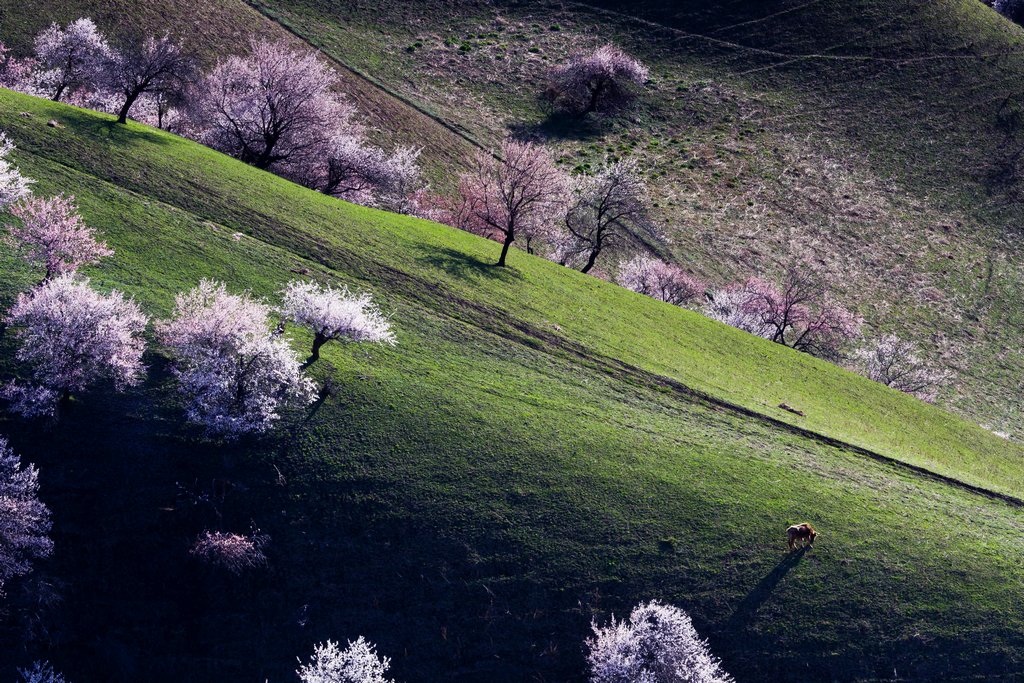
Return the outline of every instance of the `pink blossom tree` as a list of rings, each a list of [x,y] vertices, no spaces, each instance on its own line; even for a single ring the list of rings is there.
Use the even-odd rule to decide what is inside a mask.
[[[390,659],[386,657],[378,657],[375,646],[361,636],[355,641],[350,641],[347,648],[342,649],[338,643],[328,640],[325,644],[315,646],[313,656],[308,664],[301,664],[296,672],[302,683],[394,683],[393,679],[388,679],[386,675],[390,667]]]
[[[37,61],[31,57],[20,58],[14,55],[11,50],[4,43],[0,42],[0,87],[38,96],[42,94],[39,90],[36,77]]]
[[[745,283],[744,290],[750,295],[749,306],[760,315],[762,321],[771,331],[770,340],[830,360],[838,360],[844,347],[858,335],[862,323],[858,317],[830,301],[820,278],[812,269],[793,266],[788,269],[780,287],[761,278],[752,278]]]
[[[283,301],[282,310],[287,319],[311,330],[314,335],[310,362],[317,360],[322,346],[329,341],[340,340],[355,342],[370,342],[393,345],[397,342],[389,321],[382,313],[369,293],[353,294],[345,287],[338,289],[308,281],[291,281],[282,292]]]
[[[110,49],[106,40],[90,18],[79,18],[63,28],[54,23],[35,37],[35,55],[40,70],[40,84],[51,93],[51,99],[58,102],[68,93],[78,89],[93,89],[101,80],[110,56]]]
[[[184,88],[194,69],[193,62],[183,51],[180,45],[168,35],[159,38],[149,37],[132,43],[113,53],[106,71],[106,81],[109,88],[118,94],[123,102],[118,111],[118,123],[125,123],[134,105],[144,94],[170,96]]]
[[[13,382],[0,390],[0,396],[12,402],[14,410],[26,416],[53,414],[59,402],[67,401],[73,393],[84,391],[103,381],[111,381],[115,390],[138,384],[142,378],[144,369],[141,360],[145,345],[142,335],[148,321],[137,304],[115,289],[107,296],[91,289],[88,279],[76,280],[72,274],[64,274],[43,283],[30,292],[19,295],[7,318],[20,343],[15,358],[30,368],[32,384],[25,386]]]
[[[267,562],[263,549],[269,541],[269,537],[255,530],[249,535],[206,530],[200,534],[190,551],[191,555],[205,563],[225,569],[238,576],[246,570],[266,566]]]
[[[565,254],[576,254],[583,262],[580,272],[587,273],[593,268],[599,256],[606,248],[630,242],[644,243],[648,239],[657,238],[657,232],[649,218],[647,208],[647,188],[633,161],[622,161],[610,166],[593,176],[581,176],[573,179],[570,206],[564,221],[569,244],[563,247]]]
[[[857,350],[854,356],[854,369],[870,379],[929,402],[934,401],[940,388],[949,380],[949,374],[929,366],[920,356],[916,346],[893,335],[885,335],[872,343]]]
[[[456,226],[501,241],[503,245],[497,266],[505,266],[509,248],[520,235],[534,235],[549,229],[559,222],[564,214],[567,189],[567,177],[557,167],[547,151],[535,144],[506,140],[501,147],[501,160],[481,151],[474,157],[470,172],[461,177],[459,187],[459,200],[452,216]]]
[[[48,198],[33,197],[26,199],[12,207],[11,214],[21,222],[10,225],[10,237],[29,264],[45,269],[44,281],[59,275],[76,272],[81,266],[93,263],[104,257],[111,256],[114,252],[103,243],[96,240],[95,231],[85,224],[78,212],[73,197],[58,196]]]
[[[30,195],[30,185],[33,181],[21,174],[19,169],[8,158],[15,148],[14,144],[5,133],[0,132],[0,211],[12,204]]]
[[[217,64],[202,84],[197,104],[198,118],[206,128],[204,140],[214,147],[257,167],[284,174],[317,162],[322,158],[328,143],[338,132],[340,122],[351,118],[351,107],[333,92],[337,82],[335,73],[311,52],[298,51],[282,43],[253,41],[249,56],[232,56]]]
[[[285,339],[268,331],[270,307],[246,294],[231,295],[223,283],[205,280],[194,289],[177,297],[174,317],[158,323],[157,330],[162,341],[172,352],[182,393],[187,397],[187,419],[211,432],[231,439],[246,434],[267,432],[280,418],[280,412],[284,407],[308,405],[315,397],[315,386],[311,380],[303,376],[299,362]]]
[[[676,266],[648,256],[638,254],[631,259],[620,263],[616,281],[622,286],[633,291],[679,306],[687,304],[701,297],[705,290],[705,283]]]
[[[613,45],[605,45],[594,50],[576,54],[568,62],[552,69],[549,74],[546,98],[556,107],[577,115],[585,115],[589,113],[612,113],[627,107],[634,101],[649,75],[648,67]]]
[[[720,661],[711,652],[706,640],[701,639],[686,612],[673,606],[654,601],[638,605],[627,620],[617,621],[613,616],[608,626],[593,625],[594,636],[587,641],[591,683],[731,683],[734,679],[722,669]]]
[[[0,596],[2,596],[5,583],[12,578],[28,573],[34,561],[49,556],[52,551],[52,543],[48,536],[51,526],[50,511],[38,498],[38,472],[33,465],[22,468],[20,459],[8,445],[6,439],[0,437]]]

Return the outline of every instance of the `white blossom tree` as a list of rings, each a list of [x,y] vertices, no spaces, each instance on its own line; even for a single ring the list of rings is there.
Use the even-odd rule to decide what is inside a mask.
[[[19,670],[20,679],[20,683],[68,683],[61,673],[55,671],[51,664],[47,661],[35,661],[30,668]]]
[[[342,649],[338,643],[328,640],[325,644],[315,646],[313,655],[309,664],[300,664],[297,673],[302,683],[395,683],[385,676],[390,668],[390,659],[386,657],[378,657],[375,646],[361,636],[355,641],[350,641],[347,648]]]
[[[754,296],[741,285],[729,285],[710,294],[709,298],[702,311],[705,316],[757,336],[770,339],[774,336],[774,328],[764,321],[758,306],[754,303]]]
[[[634,101],[649,75],[648,67],[613,45],[605,45],[594,50],[576,54],[568,62],[552,69],[549,74],[546,97],[556,107],[581,116],[590,113],[613,113],[626,107]]]
[[[16,147],[4,132],[0,132],[0,211],[12,204],[29,196],[30,192],[29,186],[33,181],[21,174],[19,169],[7,158]]]
[[[303,376],[299,362],[285,339],[270,332],[268,318],[270,311],[268,306],[246,294],[230,294],[223,283],[204,280],[195,289],[177,296],[174,316],[169,320],[158,323],[157,330],[162,341],[173,353],[181,391],[187,398],[187,416],[190,421],[227,438],[268,431],[280,418],[280,412],[284,407],[308,405],[315,397],[315,386],[311,380]]]
[[[894,335],[885,335],[869,345],[857,350],[854,356],[854,369],[872,380],[930,402],[935,400],[938,391],[949,378],[947,373],[929,366],[920,356],[916,346]]]
[[[255,529],[250,535],[206,530],[200,534],[190,551],[191,555],[205,563],[223,568],[236,575],[240,575],[243,571],[265,566],[267,562],[263,549],[269,541],[269,537]]]
[[[701,639],[686,612],[673,606],[654,601],[638,605],[627,620],[617,621],[613,616],[608,626],[593,625],[594,636],[587,641],[591,683],[732,683],[733,679],[723,670],[719,661],[710,651],[707,641]]]
[[[22,468],[20,459],[8,445],[6,439],[0,437],[0,596],[2,596],[5,583],[12,578],[30,572],[33,561],[49,556],[52,551],[52,543],[48,536],[51,527],[50,510],[38,499],[38,470],[32,465]]]
[[[39,80],[41,86],[47,89],[53,101],[59,101],[66,95],[78,89],[93,89],[100,83],[111,53],[106,40],[98,30],[92,19],[86,17],[73,21],[63,28],[54,22],[35,37],[35,55],[40,69]]]
[[[84,391],[103,381],[110,381],[116,391],[141,382],[144,370],[141,359],[146,345],[142,336],[148,321],[137,304],[115,289],[107,296],[91,289],[88,279],[76,280],[72,274],[64,274],[40,285],[31,291],[19,295],[7,318],[20,343],[15,358],[30,368],[32,383],[26,386],[13,382],[0,389],[0,396],[12,402],[14,410],[26,416],[53,414],[59,402],[67,401],[73,393]]]
[[[397,341],[389,321],[373,301],[369,293],[352,294],[346,287],[335,289],[328,284],[322,286],[312,281],[291,281],[282,292],[282,311],[289,320],[309,329],[315,334],[311,352],[311,361],[317,360],[322,346],[329,341],[340,340],[355,342],[370,342],[394,345]]]
[[[103,243],[96,240],[94,229],[86,225],[79,214],[73,198],[59,195],[51,198],[31,197],[20,202],[11,208],[11,214],[20,221],[10,226],[10,235],[15,245],[30,264],[45,269],[45,280],[67,273],[72,273],[84,265],[96,262],[101,258],[111,256],[114,252]]]
[[[203,138],[208,144],[249,164],[286,175],[320,161],[330,139],[338,132],[340,123],[351,118],[352,107],[333,91],[337,82],[335,73],[312,52],[299,51],[280,43],[254,40],[248,56],[231,56],[217,64],[204,80],[196,106],[198,118],[206,130]]]

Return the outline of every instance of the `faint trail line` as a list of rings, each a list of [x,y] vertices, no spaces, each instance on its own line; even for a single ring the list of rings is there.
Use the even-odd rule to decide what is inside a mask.
[[[820,4],[823,0],[810,0],[809,2],[796,6],[756,19],[746,21],[731,25],[725,26],[716,29],[711,33],[720,33],[729,31],[738,28],[767,21],[793,12],[802,10],[810,6]]]
[[[676,34],[683,39],[700,41],[741,52],[760,54],[778,58],[786,61],[782,63],[758,67],[752,71],[767,69],[802,60],[877,63],[900,65],[918,62],[936,61],[975,60],[1000,56],[1024,56],[1024,50],[1019,51],[972,54],[941,54],[902,58],[864,55],[838,55],[822,53],[789,53],[746,45],[704,34],[689,32],[679,28],[655,21],[593,5],[581,0],[576,0],[568,4],[585,7],[594,13],[625,18],[639,24],[656,28]]]
[[[428,118],[473,146],[484,151],[491,153],[485,146],[467,133],[438,115],[431,112],[410,98],[396,91],[390,89],[372,77],[328,54],[324,50],[292,28],[285,22],[273,16],[251,0],[240,0],[246,5],[320,54],[324,55],[332,62],[379,91],[401,102],[418,113]]]

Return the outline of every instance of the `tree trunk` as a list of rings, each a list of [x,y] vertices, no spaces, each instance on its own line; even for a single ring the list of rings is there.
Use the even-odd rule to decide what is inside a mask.
[[[58,86],[56,91],[52,98],[52,101],[59,102],[62,95],[63,95],[66,85],[62,84]]]
[[[582,113],[585,114],[596,112],[599,103],[599,99],[604,89],[605,85],[603,80],[599,80],[591,91],[589,102],[587,106]]]
[[[132,94],[127,97],[125,102],[119,112],[117,122],[120,124],[126,124],[129,112],[134,103],[137,99],[138,95]]]
[[[600,249],[593,249],[590,253],[587,262],[581,270],[581,273],[587,274],[594,266],[598,257]]]
[[[316,333],[313,343],[310,357],[308,363],[314,362],[320,358],[320,349],[328,340],[322,333]]]
[[[505,266],[507,254],[511,245],[514,240],[514,236],[510,233],[506,238],[503,244],[502,250],[498,261],[496,265],[499,266]]]

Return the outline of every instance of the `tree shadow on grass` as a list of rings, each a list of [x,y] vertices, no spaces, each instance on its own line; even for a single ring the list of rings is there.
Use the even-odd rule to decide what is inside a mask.
[[[421,255],[416,259],[422,263],[437,268],[463,280],[477,280],[483,278],[510,282],[521,279],[520,275],[509,266],[501,267],[490,261],[483,261],[473,256],[449,247],[433,247],[421,246],[417,248]]]
[[[727,629],[731,632],[739,631],[748,625],[758,610],[772,595],[777,586],[793,567],[797,565],[808,550],[806,546],[789,553],[765,576],[758,583],[745,598],[741,601],[728,621]]]
[[[556,111],[550,113],[540,122],[528,122],[513,123],[508,126],[510,136],[517,139],[549,139],[570,140],[580,142],[590,142],[601,139],[608,131],[609,127],[608,122],[600,117],[590,115],[583,117],[565,112]]]

